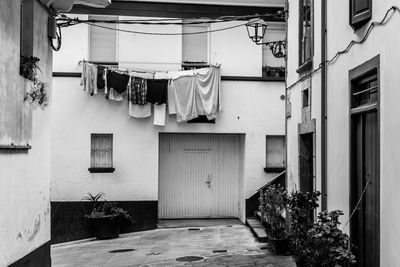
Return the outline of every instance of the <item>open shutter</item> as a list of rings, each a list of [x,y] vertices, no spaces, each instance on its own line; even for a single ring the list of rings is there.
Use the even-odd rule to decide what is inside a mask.
[[[352,28],[356,30],[360,28],[364,25],[371,19],[372,15],[372,0],[350,0],[350,24]]]

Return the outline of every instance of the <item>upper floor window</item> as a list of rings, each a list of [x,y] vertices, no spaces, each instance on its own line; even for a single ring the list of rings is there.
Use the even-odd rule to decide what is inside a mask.
[[[313,0],[299,0],[299,61],[300,71],[305,68],[307,69],[311,67],[311,63],[313,54],[313,44],[312,46],[313,38],[313,23],[312,19],[313,15]]]
[[[372,0],[350,0],[350,24],[355,30],[360,28],[364,25],[371,19],[372,15]]]
[[[196,25],[183,25],[182,30],[183,35],[182,38],[182,63],[184,69],[187,69],[201,67],[208,64],[208,34],[209,26],[202,24],[198,24]],[[202,32],[197,34],[192,33]]]
[[[89,25],[89,60],[96,62],[116,62],[117,38],[117,32],[112,29],[116,29],[116,24],[112,23],[95,23],[99,26]],[[100,20],[117,20],[119,17],[101,16],[89,16],[89,19]],[[111,29],[107,29],[99,27],[98,26],[106,27]]]

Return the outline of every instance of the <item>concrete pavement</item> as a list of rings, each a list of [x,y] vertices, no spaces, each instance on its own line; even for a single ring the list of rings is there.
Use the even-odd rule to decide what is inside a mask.
[[[116,239],[99,241],[95,240],[89,240],[79,243],[52,245],[52,267],[82,267],[91,266],[101,267],[150,266],[256,266],[279,267],[291,267],[295,265],[290,256],[275,256],[265,249],[267,245],[256,242],[247,226],[237,225],[218,226],[195,228],[184,228],[162,229],[126,234]],[[195,256],[199,258],[192,258],[186,256]]]

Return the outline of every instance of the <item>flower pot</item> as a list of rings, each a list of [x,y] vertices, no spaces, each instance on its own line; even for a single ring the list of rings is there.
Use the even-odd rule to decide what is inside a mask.
[[[306,266],[303,258],[294,256],[293,258],[296,264],[296,267],[304,267]]]
[[[115,216],[109,216],[95,217],[91,217],[90,220],[91,220],[94,231],[96,238],[100,240],[103,239],[110,239],[119,237],[120,229],[120,223],[119,219]]]
[[[283,255],[287,254],[288,248],[288,240],[287,238],[277,239],[269,237],[268,240],[268,242],[270,246],[272,251],[277,255]]]

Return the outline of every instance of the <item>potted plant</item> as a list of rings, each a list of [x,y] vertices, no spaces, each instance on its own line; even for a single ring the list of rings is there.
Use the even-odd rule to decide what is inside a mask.
[[[288,247],[288,241],[286,227],[286,222],[283,216],[286,210],[287,206],[287,194],[286,190],[282,187],[273,185],[265,189],[264,194],[264,212],[266,220],[266,230],[268,239],[271,249],[274,253],[279,255],[287,253]]]
[[[338,217],[344,214],[339,210],[329,212],[325,211],[319,213],[313,227],[309,232],[309,237],[307,247],[308,252],[305,260],[310,266],[327,267],[348,266],[355,263],[355,257],[351,251],[351,243],[348,235],[342,232],[338,227],[340,224]]]
[[[103,239],[118,238],[120,231],[120,226],[121,222],[125,220],[134,223],[133,218],[129,215],[127,211],[119,207],[118,207],[116,203],[107,201],[104,197],[104,193],[99,193],[95,195],[89,193],[82,199],[87,200],[92,202],[92,209],[91,213],[85,216],[91,221],[94,231],[94,232],[97,239]]]
[[[34,79],[37,75],[40,70],[38,63],[40,60],[40,59],[34,56],[27,56],[21,55],[20,62],[20,75],[27,79],[33,81]]]
[[[306,260],[308,253],[308,249],[307,245],[309,241],[309,236],[308,232],[313,226],[313,214],[314,210],[318,207],[318,200],[321,193],[317,191],[313,192],[305,192],[297,191],[290,194],[288,198],[288,208],[290,212],[290,251],[298,267],[306,266]]]

